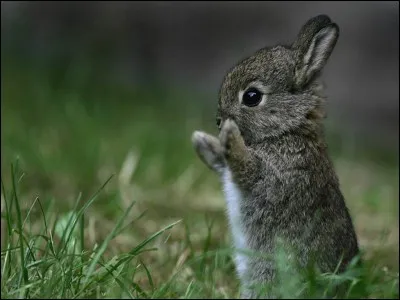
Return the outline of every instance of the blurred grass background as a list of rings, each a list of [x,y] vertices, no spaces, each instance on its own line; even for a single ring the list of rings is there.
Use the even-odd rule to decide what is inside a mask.
[[[103,76],[107,70],[101,58],[84,53],[77,57],[64,60],[57,56],[38,59],[23,55],[15,48],[2,46],[1,129],[1,176],[5,186],[11,186],[10,165],[18,159],[21,167],[19,189],[22,210],[27,213],[36,197],[56,216],[71,211],[80,192],[84,203],[112,174],[116,174],[100,194],[99,200],[88,211],[85,221],[85,239],[90,246],[102,242],[114,226],[117,219],[127,208],[131,201],[136,201],[130,220],[145,212],[130,228],[111,242],[105,254],[109,257],[133,247],[146,237],[176,220],[183,221],[156,241],[157,251],[141,254],[140,259],[147,264],[156,286],[168,280],[175,269],[183,265],[181,293],[198,276],[208,276],[204,283],[202,296],[211,296],[205,292],[212,285],[219,297],[232,296],[237,290],[237,282],[229,255],[200,266],[184,265],[188,260],[207,250],[228,248],[230,239],[224,211],[225,205],[218,178],[201,163],[194,153],[190,140],[192,132],[199,129],[216,134],[215,115],[217,92],[203,91],[184,85],[172,85],[152,82],[133,84]],[[337,127],[337,121],[327,119],[327,139],[344,194],[355,224],[361,246],[378,266],[398,271],[399,256],[398,201],[398,150],[380,145],[379,140],[372,140],[367,136],[351,134]],[[34,206],[31,215],[31,230],[35,230],[41,222],[39,207]],[[137,283],[150,285],[143,269]],[[4,203],[2,194],[2,219],[4,215]],[[2,221],[2,236],[6,226]]]

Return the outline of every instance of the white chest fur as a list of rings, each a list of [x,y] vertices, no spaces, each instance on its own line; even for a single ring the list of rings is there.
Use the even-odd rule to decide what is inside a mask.
[[[227,206],[227,212],[233,240],[236,249],[243,249],[247,248],[247,243],[244,229],[241,222],[240,204],[242,201],[242,195],[237,185],[233,182],[231,172],[228,167],[224,170],[223,177],[223,182],[224,190]],[[237,271],[240,278],[247,269],[247,258],[244,254],[236,253],[235,256],[235,262]]]

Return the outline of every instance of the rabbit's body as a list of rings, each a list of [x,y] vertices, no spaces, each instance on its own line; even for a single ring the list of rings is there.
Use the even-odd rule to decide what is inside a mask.
[[[300,267],[305,267],[313,261],[324,272],[334,271],[342,260],[340,270],[344,269],[349,261],[358,253],[357,238],[324,140],[322,123],[324,99],[318,77],[336,43],[339,28],[326,16],[321,15],[308,21],[303,27],[293,46],[279,46],[262,49],[238,64],[227,74],[221,87],[217,115],[220,131],[219,139],[200,131],[193,134],[194,145],[201,159],[212,169],[218,173],[223,183],[227,206],[227,211],[235,247],[275,256],[277,241],[283,239],[286,248],[292,250]],[[255,296],[255,292],[247,288],[254,283],[272,282],[276,274],[276,267],[273,261],[264,258],[237,253],[235,259],[237,272],[246,290],[242,297]]]
[[[305,267],[308,263],[309,258],[312,252],[322,272],[333,271],[342,258],[344,267],[358,251],[356,236],[351,225],[351,220],[340,191],[338,181],[335,174],[325,172],[333,167],[327,154],[321,157],[321,153],[326,151],[323,144],[313,143],[303,144],[296,136],[281,138],[272,138],[267,147],[259,147],[254,150],[264,158],[260,160],[258,172],[249,174],[243,173],[241,178],[234,179],[228,165],[222,174],[228,213],[235,247],[273,255],[276,238],[286,238],[289,245],[298,249],[298,258],[301,265]],[[256,281],[260,278],[272,280],[274,272],[274,265],[267,265],[265,261],[240,254],[236,254],[236,266],[239,277],[250,282]],[[258,174],[258,178],[254,178],[254,174]]]

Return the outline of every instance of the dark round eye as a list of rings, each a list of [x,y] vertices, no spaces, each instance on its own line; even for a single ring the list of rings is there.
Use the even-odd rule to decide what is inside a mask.
[[[260,91],[255,88],[249,88],[249,89],[245,91],[242,97],[242,101],[244,105],[251,107],[257,106],[261,101],[263,96],[263,95]]]

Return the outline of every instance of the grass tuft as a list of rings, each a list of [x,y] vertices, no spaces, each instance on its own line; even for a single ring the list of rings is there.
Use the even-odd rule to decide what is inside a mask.
[[[163,228],[144,240],[127,253],[120,253],[109,260],[105,257],[105,253],[112,239],[116,237],[135,202],[133,201],[100,246],[95,245],[93,249],[84,249],[85,243],[79,237],[85,230],[82,217],[110,180],[111,176],[92,197],[79,210],[77,203],[71,212],[57,219],[51,231],[48,227],[49,222],[39,198],[35,199],[26,216],[24,216],[20,206],[16,178],[16,165],[12,163],[11,168],[12,187],[9,192],[2,182],[2,195],[12,195],[11,202],[4,196],[6,211],[2,216],[7,222],[7,242],[6,249],[1,251],[2,267],[2,287],[1,292],[2,298],[60,298],[114,297],[116,292],[120,297],[126,296],[130,298],[143,297],[149,297],[142,285],[128,279],[129,272],[136,271],[140,266],[131,262],[135,259],[141,260],[139,254],[156,249],[147,247],[161,235],[175,226],[179,221],[171,224]],[[26,221],[36,203],[40,208],[43,227],[38,233],[32,233]],[[146,275],[151,278],[150,272],[145,267]],[[74,230],[79,224],[80,230]],[[15,210],[11,211],[13,202]]]

